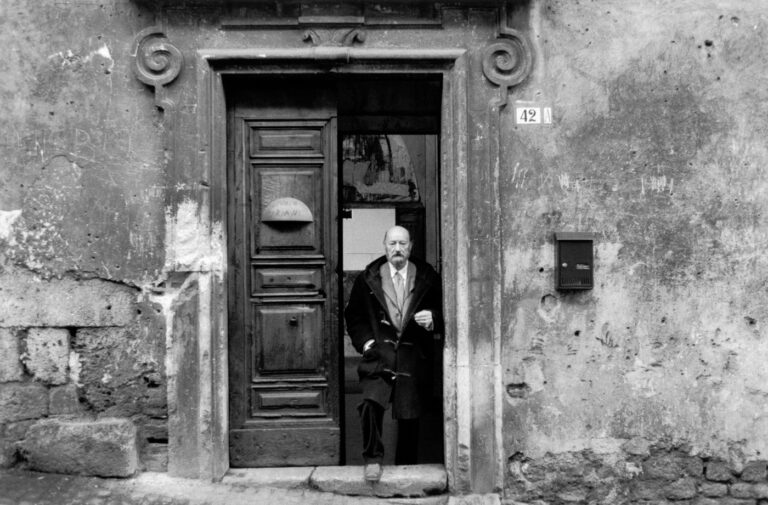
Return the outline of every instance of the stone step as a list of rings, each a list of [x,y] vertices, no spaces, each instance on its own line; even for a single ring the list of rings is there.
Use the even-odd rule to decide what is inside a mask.
[[[249,488],[268,487],[286,489],[308,488],[310,476],[316,467],[276,467],[274,468],[231,468],[223,478],[222,483],[228,485]]]
[[[373,484],[366,482],[363,477],[364,466],[335,466],[268,468],[231,469],[221,482],[228,485],[243,487],[256,487],[265,486],[289,489],[308,487],[320,491],[352,496],[401,497],[421,497],[438,495],[447,492],[447,474],[443,465],[414,465],[392,466],[384,465],[380,482]]]

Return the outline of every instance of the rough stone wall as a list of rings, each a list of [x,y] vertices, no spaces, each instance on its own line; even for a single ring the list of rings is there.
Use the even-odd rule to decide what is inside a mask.
[[[686,446],[649,445],[645,439],[633,439],[626,442],[620,454],[599,454],[591,450],[551,454],[532,460],[518,454],[510,458],[510,494],[524,503],[540,504],[581,503],[638,503],[643,504],[676,503],[704,505],[755,505],[768,498],[768,485],[766,481],[766,460],[735,464],[698,455],[691,455],[691,448]]]
[[[508,462],[505,491],[508,498],[553,503],[638,503],[697,499],[694,503],[753,503],[764,496],[764,484],[753,488],[752,468],[758,464],[763,484],[768,440],[766,418],[768,340],[765,333],[768,229],[766,177],[768,117],[764,113],[768,72],[762,50],[768,43],[768,13],[764,2],[690,1],[632,2],[605,0],[586,2],[543,0],[531,5],[537,69],[515,98],[553,106],[554,124],[534,127],[516,125],[509,110],[503,116],[505,137],[502,175],[504,299],[503,375],[505,388],[504,443]],[[587,292],[558,292],[553,289],[553,231],[595,232],[595,288]],[[639,439],[646,448],[639,455],[633,447]]]
[[[3,78],[0,87],[0,335],[0,468],[18,462],[27,436],[40,423],[86,421],[101,418],[121,418],[135,424],[144,467],[162,468],[168,435],[165,360],[165,315],[152,298],[163,267],[164,190],[162,126],[150,92],[134,77],[129,54],[135,31],[151,23],[132,2],[56,1],[9,0],[0,4],[0,42],[5,49]]]

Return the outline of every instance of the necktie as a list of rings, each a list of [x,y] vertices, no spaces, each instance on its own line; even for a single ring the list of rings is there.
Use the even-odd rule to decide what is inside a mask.
[[[397,300],[398,308],[402,311],[403,305],[405,288],[404,290],[404,281],[400,273],[401,272],[396,272],[394,276],[394,284]]]

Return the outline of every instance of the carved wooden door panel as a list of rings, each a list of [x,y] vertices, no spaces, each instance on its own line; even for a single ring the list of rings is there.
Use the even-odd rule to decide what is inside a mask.
[[[316,81],[254,79],[234,85],[228,94],[229,172],[230,323],[229,328],[230,410],[230,464],[234,467],[306,465],[338,465],[340,451],[337,302],[338,304],[336,207],[336,113],[332,88]]]

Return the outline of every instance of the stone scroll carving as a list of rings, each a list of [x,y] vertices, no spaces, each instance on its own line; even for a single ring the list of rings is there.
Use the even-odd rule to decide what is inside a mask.
[[[359,28],[337,29],[338,30],[324,29],[316,29],[312,28],[304,31],[302,37],[305,42],[310,42],[315,46],[351,47],[356,42],[361,43],[365,42],[366,36],[365,31]]]
[[[499,107],[506,106],[508,89],[524,81],[531,72],[533,64],[533,52],[527,38],[523,33],[508,26],[506,5],[500,10],[499,38],[483,50],[483,72],[486,78],[494,84],[500,87]]]
[[[134,61],[134,71],[138,79],[155,89],[155,105],[164,110],[171,109],[175,103],[166,95],[165,86],[177,79],[183,64],[183,56],[180,50],[170,43],[167,38],[159,27],[150,27],[139,32],[135,38],[131,55]]]

